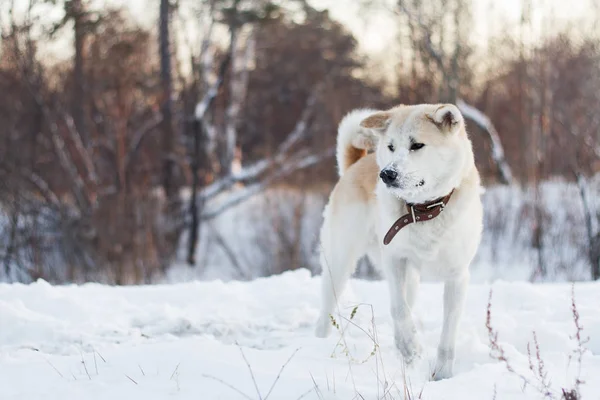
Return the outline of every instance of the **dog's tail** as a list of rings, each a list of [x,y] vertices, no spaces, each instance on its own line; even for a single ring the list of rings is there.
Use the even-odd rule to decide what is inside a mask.
[[[366,129],[361,127],[360,124],[364,119],[377,112],[377,110],[369,109],[356,109],[347,114],[341,121],[338,128],[336,156],[339,176],[343,176],[344,172],[353,164],[366,155],[368,149],[374,147],[373,138]]]

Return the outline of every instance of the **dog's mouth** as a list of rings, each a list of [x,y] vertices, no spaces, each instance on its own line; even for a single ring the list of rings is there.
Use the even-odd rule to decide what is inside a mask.
[[[390,182],[384,182],[387,188],[394,189],[396,189],[421,188],[425,186],[425,180],[423,179],[419,180],[417,183],[411,184],[406,183],[408,182],[403,181],[400,179]]]
[[[394,189],[400,189],[403,187],[398,183],[400,182],[395,181],[393,182],[384,182],[387,188]]]

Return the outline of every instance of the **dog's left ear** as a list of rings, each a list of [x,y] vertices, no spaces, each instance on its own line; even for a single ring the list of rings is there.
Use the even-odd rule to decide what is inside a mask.
[[[452,133],[456,132],[463,122],[463,118],[462,115],[456,106],[452,104],[444,104],[439,107],[435,110],[433,114],[426,114],[426,117],[439,128],[442,132],[447,133]]]

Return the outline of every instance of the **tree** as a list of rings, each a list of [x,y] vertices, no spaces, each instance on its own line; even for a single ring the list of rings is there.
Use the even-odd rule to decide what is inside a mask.
[[[101,14],[89,11],[86,0],[63,0],[64,15],[62,19],[52,27],[50,33],[53,37],[66,25],[70,22],[73,22],[74,53],[73,64],[73,76],[71,106],[70,108],[75,126],[84,146],[89,146],[91,139],[86,116],[87,96],[86,81],[84,73],[86,44],[88,36],[93,33],[95,28],[102,18]]]
[[[162,116],[161,129],[162,133],[161,137],[162,149],[162,184],[169,208],[177,202],[177,189],[174,184],[174,149],[176,140],[173,125],[172,79],[171,62],[170,23],[171,5],[169,0],[160,0],[159,21],[159,42],[160,64],[160,78],[162,94],[161,97],[161,112]]]

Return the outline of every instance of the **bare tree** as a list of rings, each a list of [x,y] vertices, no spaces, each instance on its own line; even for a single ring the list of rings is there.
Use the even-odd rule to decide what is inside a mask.
[[[211,106],[223,82],[224,77],[231,60],[231,55],[229,52],[221,63],[216,81],[196,106],[194,115],[193,132],[193,151],[191,159],[192,178],[190,202],[189,205],[189,232],[187,258],[188,265],[196,265],[195,252],[199,240],[200,218],[200,212],[204,204],[203,197],[198,198],[198,192],[205,182],[200,182],[199,170],[203,159],[207,165],[208,153],[205,145],[204,152],[202,147],[203,139],[206,135],[205,118],[206,113]]]
[[[87,15],[82,0],[72,0],[66,4],[70,5],[72,17],[74,24],[74,44],[75,48],[74,67],[74,82],[73,107],[73,117],[76,129],[80,133],[84,145],[89,145],[90,137],[87,127],[85,115],[86,93],[86,86],[84,74],[84,50],[86,33],[86,19]]]
[[[171,5],[169,0],[160,0],[159,23],[160,74],[162,95],[161,108],[162,120],[161,125],[162,137],[161,141],[162,149],[162,185],[170,208],[177,196],[174,178],[175,161],[174,163],[175,133],[173,128],[172,81],[171,60],[170,25]]]
[[[575,172],[577,182],[583,207],[587,237],[588,253],[588,257],[591,269],[591,275],[593,280],[597,280],[600,279],[600,232],[594,233],[593,226],[593,221],[595,218],[597,224],[597,218],[592,209],[589,199],[589,186],[587,181],[583,175],[579,172]]]

